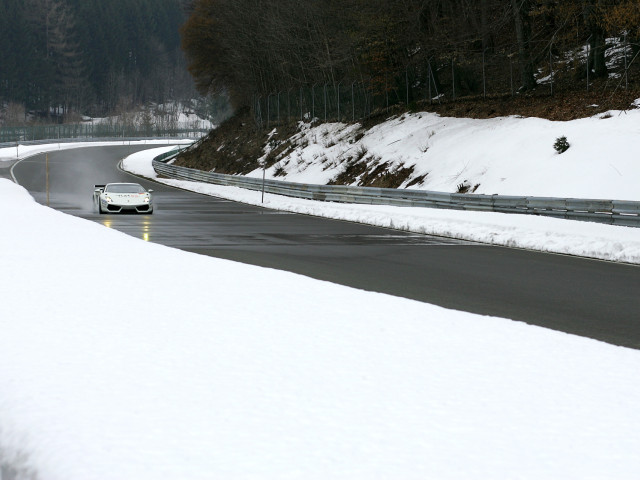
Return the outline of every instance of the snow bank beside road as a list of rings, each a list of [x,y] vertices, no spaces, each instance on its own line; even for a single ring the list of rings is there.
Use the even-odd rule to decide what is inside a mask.
[[[438,479],[498,478],[633,479],[640,469],[639,352],[515,322],[452,311],[404,299],[351,289],[291,274],[195,255],[139,240],[100,225],[53,211],[34,202],[21,187],[0,179],[0,292],[0,464],[32,469],[43,480],[247,479],[369,479],[373,478]],[[114,295],[122,278],[137,284],[137,295]],[[16,452],[25,454],[27,459],[17,464]]]
[[[601,259],[613,261],[640,264],[640,229],[525,215],[431,209],[427,208],[340,204],[299,199],[267,194],[261,204],[261,193],[238,188],[175,180],[159,179],[152,167],[151,162],[154,157],[171,149],[166,147],[161,149],[148,150],[134,154],[123,161],[123,168],[133,173],[147,177],[163,183],[194,191],[255,205],[263,205],[269,208],[350,221],[414,232],[451,237],[491,244]]]

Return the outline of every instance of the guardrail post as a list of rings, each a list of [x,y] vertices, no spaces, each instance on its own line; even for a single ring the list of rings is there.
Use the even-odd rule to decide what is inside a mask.
[[[264,203],[265,184],[266,168],[266,159],[261,163],[263,163],[263,167],[262,184],[262,196],[261,203]]]

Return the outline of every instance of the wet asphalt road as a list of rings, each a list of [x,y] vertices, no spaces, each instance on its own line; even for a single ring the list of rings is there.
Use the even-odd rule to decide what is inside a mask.
[[[117,170],[117,162],[131,152],[144,147],[115,147],[96,147],[50,153],[50,205],[58,210],[106,225],[136,237],[197,253],[295,272],[315,278],[368,290],[382,292],[465,311],[508,318],[635,348],[640,348],[640,267],[476,244],[294,214],[282,213],[179,190],[146,181]],[[155,211],[153,215],[97,215],[92,206],[93,185],[115,181],[136,181],[155,191]],[[46,203],[44,159],[43,155],[19,162],[14,169],[15,178],[41,203]]]

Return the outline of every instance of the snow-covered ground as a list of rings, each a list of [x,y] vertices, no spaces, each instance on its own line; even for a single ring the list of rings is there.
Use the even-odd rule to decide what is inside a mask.
[[[23,188],[0,178],[0,470],[6,478],[51,480],[264,479],[459,479],[482,478],[561,479],[636,479],[640,468],[640,352],[506,320],[456,312],[408,300],[356,290],[291,274],[192,254],[139,240],[92,222],[69,216],[35,203]],[[122,284],[136,293],[117,295]]]
[[[503,117],[484,120],[442,117],[433,113],[404,114],[365,131],[356,126],[334,123],[314,126],[303,124],[302,131],[292,138],[293,149],[287,151],[266,173],[267,177],[296,182],[324,184],[344,171],[349,163],[358,160],[368,165],[366,172],[370,173],[378,166],[386,164],[386,172],[413,166],[413,172],[403,183],[403,187],[424,176],[422,183],[413,184],[412,188],[454,193],[462,183],[480,194],[490,194],[640,200],[640,162],[636,161],[640,148],[640,108],[626,111],[613,111],[593,117],[564,122],[552,121],[536,118]],[[564,154],[558,154],[553,146],[558,137],[566,137],[571,146]],[[249,174],[256,177],[263,176],[260,169]],[[286,174],[275,178],[275,172]]]
[[[498,245],[589,257],[614,261],[640,264],[640,229],[543,217],[485,212],[473,212],[424,208],[342,204],[314,201],[267,194],[262,204],[262,193],[238,188],[158,178],[151,164],[152,158],[175,147],[163,147],[134,154],[123,160],[123,168],[133,173],[167,184],[194,191],[255,205],[263,205],[270,208],[356,222],[414,232],[444,236]]]

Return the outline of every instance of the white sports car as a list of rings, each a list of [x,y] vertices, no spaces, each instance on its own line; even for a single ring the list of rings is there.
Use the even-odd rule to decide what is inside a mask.
[[[110,183],[105,185],[95,185],[93,197],[96,208],[100,214],[105,213],[134,212],[141,213],[152,214],[153,210],[153,206],[151,193],[154,190],[148,190],[136,183]]]

